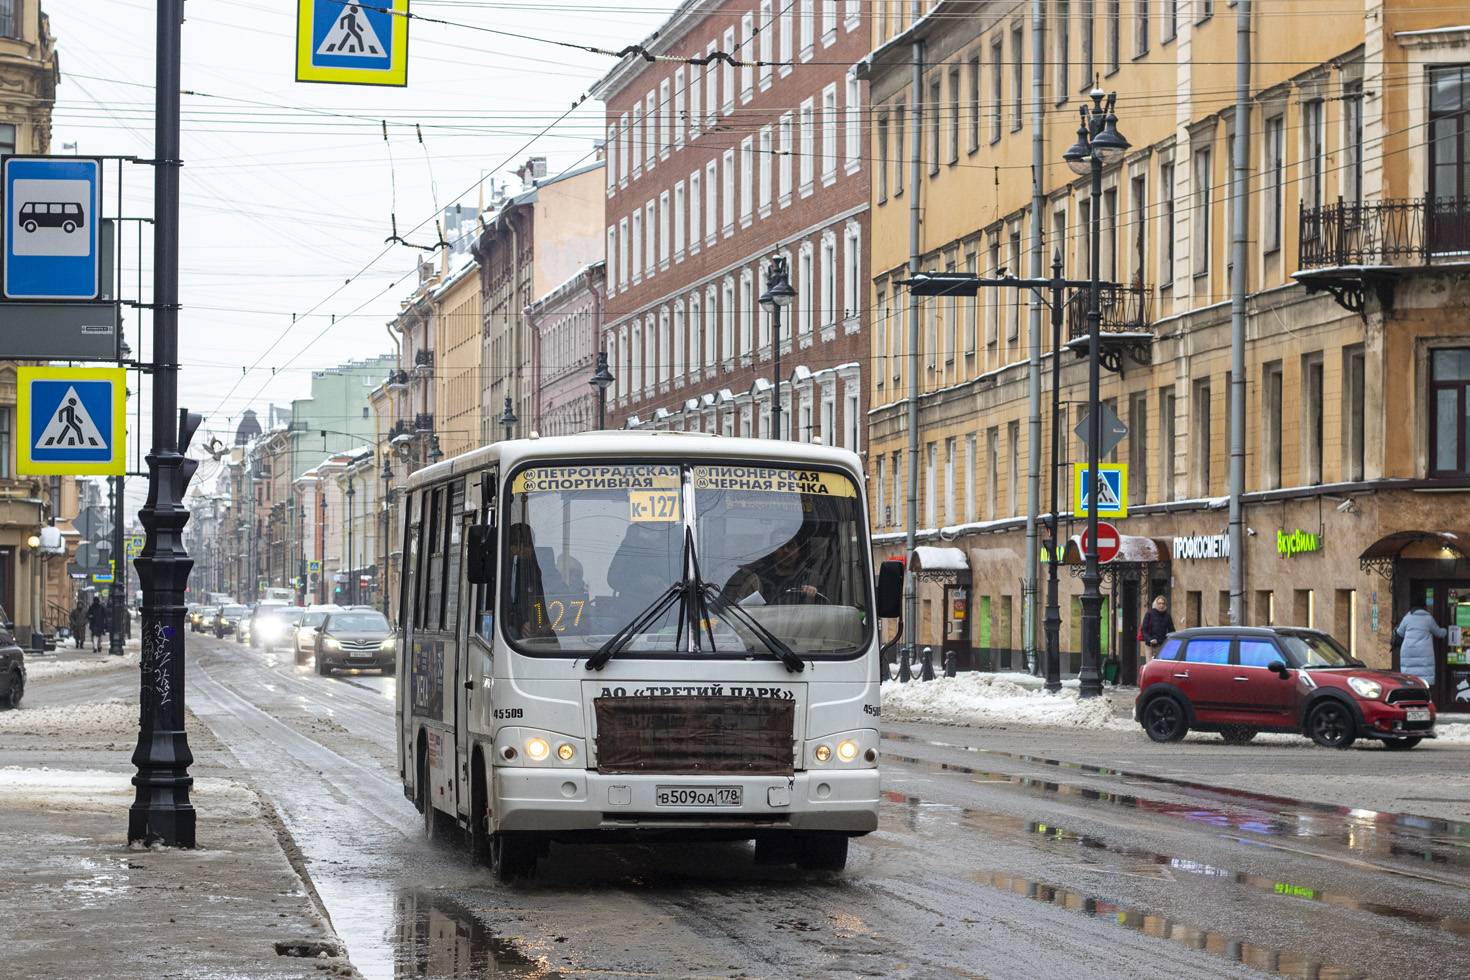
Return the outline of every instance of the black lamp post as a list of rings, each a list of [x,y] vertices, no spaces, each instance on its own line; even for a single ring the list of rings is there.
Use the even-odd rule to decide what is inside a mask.
[[[1089,333],[1088,454],[1087,542],[1081,601],[1082,659],[1080,678],[1080,697],[1095,697],[1101,694],[1100,574],[1097,552],[1097,507],[1099,448],[1101,437],[1099,402],[1100,291],[1100,249],[1101,233],[1100,210],[1104,166],[1122,156],[1131,144],[1116,130],[1116,116],[1113,111],[1117,93],[1105,95],[1099,87],[1090,92],[1094,107],[1082,106],[1078,142],[1062,156],[1070,169],[1080,175],[1091,174],[1090,251],[1090,303],[1087,316]]]
[[[307,585],[307,567],[305,555],[305,504],[298,502],[298,560],[297,565],[298,573],[295,591],[299,602],[303,602],[305,590]]]
[[[513,409],[510,395],[506,395],[504,402],[504,411],[498,423],[505,429],[505,439],[510,440],[513,435],[514,428],[519,421]]]
[[[787,261],[784,256],[774,256],[771,261],[767,277],[767,288],[758,301],[761,307],[773,318],[773,380],[774,384],[772,418],[773,438],[784,439],[781,420],[782,408],[780,387],[781,379],[780,360],[781,338],[781,310],[790,305],[797,292],[789,284]]]
[[[609,369],[607,351],[599,351],[597,354],[595,371],[588,384],[597,390],[598,399],[597,430],[603,430],[605,421],[605,411],[606,389],[616,379]]]
[[[428,460],[431,465],[440,461],[445,457],[440,447],[437,433],[430,436],[430,448],[428,454]]]
[[[384,616],[391,616],[390,603],[390,576],[389,567],[391,559],[391,489],[394,476],[389,455],[385,451],[382,471],[380,477],[383,482],[383,508],[384,512],[383,527],[384,551],[381,578],[381,591]],[[437,437],[434,446],[437,448]]]
[[[327,505],[324,485],[319,476],[318,481],[318,535],[320,567],[318,574],[318,602],[325,603],[325,529],[327,517]]]
[[[347,592],[350,605],[356,603],[356,575],[354,551],[354,504],[355,490],[350,472],[348,478],[348,484],[345,494],[347,502],[347,541],[346,558],[348,586]]]

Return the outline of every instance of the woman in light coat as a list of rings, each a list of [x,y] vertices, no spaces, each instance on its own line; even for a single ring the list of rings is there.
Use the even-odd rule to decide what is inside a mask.
[[[1415,602],[1394,631],[1403,639],[1400,649],[1400,670],[1419,677],[1432,687],[1435,682],[1435,661],[1434,638],[1444,638],[1447,634],[1446,628],[1439,626],[1422,602]]]

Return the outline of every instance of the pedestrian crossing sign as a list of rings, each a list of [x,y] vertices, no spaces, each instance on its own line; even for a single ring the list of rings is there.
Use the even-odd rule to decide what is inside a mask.
[[[17,369],[18,451],[17,473],[37,475],[121,475],[124,471],[126,373],[124,368],[21,367]]]
[[[1098,465],[1099,487],[1096,504],[1096,512],[1099,517],[1127,517],[1127,468],[1125,464]],[[1074,513],[1080,517],[1088,512],[1089,471],[1087,467],[1079,464],[1076,469],[1076,477],[1074,481]]]
[[[405,87],[407,83],[408,0],[373,0],[367,3],[348,0],[298,0],[296,75],[297,82],[311,82]]]

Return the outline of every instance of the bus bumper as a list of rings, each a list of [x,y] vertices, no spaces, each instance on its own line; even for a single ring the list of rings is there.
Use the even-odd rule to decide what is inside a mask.
[[[586,771],[501,767],[495,770],[496,797],[493,818],[499,831],[548,833],[603,830],[656,831],[724,831],[737,838],[745,830],[833,831],[861,835],[877,829],[880,775],[876,769],[802,771],[791,777],[764,775],[692,776],[658,775],[615,775]],[[655,802],[660,786],[691,790],[740,787],[742,800],[736,806],[666,806]]]

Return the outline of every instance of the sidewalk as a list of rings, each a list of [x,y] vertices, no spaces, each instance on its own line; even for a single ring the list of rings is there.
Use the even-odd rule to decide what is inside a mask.
[[[136,650],[121,658],[76,651],[66,657],[27,658],[32,678],[21,710],[0,712],[0,892],[7,917],[4,943],[0,943],[0,976],[45,980],[152,980],[162,976],[261,980],[359,974],[337,953],[341,948],[314,895],[282,848],[291,846],[274,813],[239,776],[223,747],[190,715],[188,737],[195,759],[191,800],[197,809],[197,850],[131,847],[125,840],[133,797],[131,753],[138,737],[136,699],[44,706],[48,677],[137,669]]]

